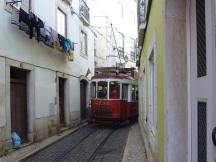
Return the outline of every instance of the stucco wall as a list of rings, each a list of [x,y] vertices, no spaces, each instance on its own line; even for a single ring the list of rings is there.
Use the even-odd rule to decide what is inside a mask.
[[[186,0],[172,1],[168,0],[164,2],[166,3],[165,10],[165,58],[164,62],[165,68],[165,105],[165,162],[178,162],[187,161],[187,154],[188,148],[187,133],[187,71],[187,48],[186,18]]]
[[[37,141],[43,139],[56,133],[59,131],[58,84],[58,77],[62,77],[66,79],[65,86],[65,118],[66,126],[75,126],[80,120],[80,76],[85,76],[89,68],[91,72],[89,76],[88,74],[89,80],[94,73],[94,44],[93,40],[95,36],[93,31],[88,27],[83,25],[82,21],[75,14],[71,14],[70,7],[60,0],[51,1],[47,0],[42,0],[32,1],[32,11],[42,19],[49,26],[56,30],[56,11],[59,6],[67,15],[67,37],[73,42],[75,42],[75,58],[73,62],[69,62],[65,54],[56,51],[46,46],[41,42],[38,43],[34,37],[31,41],[28,35],[21,31],[15,26],[11,24],[10,13],[5,5],[5,0],[1,0],[0,3],[0,60],[0,157],[4,152],[6,140],[10,148],[10,107],[10,66],[14,66],[19,68],[23,68],[29,70],[27,78],[27,89],[28,99],[27,103],[28,111],[28,137],[30,141]],[[83,57],[80,53],[80,31],[83,30],[87,33],[88,43],[87,47],[88,55]],[[79,0],[72,0],[72,6],[77,13],[79,13]]]
[[[55,2],[51,3],[48,0],[44,1],[39,0],[38,2],[34,1],[33,6],[33,11],[43,19],[47,25],[51,26],[54,29],[56,29],[56,11],[59,6],[67,15],[68,25],[67,27],[68,31],[68,38],[72,41],[76,43],[75,48],[75,58],[74,62],[69,62],[66,56],[62,53],[56,52],[52,49],[47,47],[42,43],[38,43],[34,38],[30,40],[28,35],[21,31],[15,26],[10,23],[10,13],[5,10],[5,1],[0,1],[0,10],[2,10],[0,17],[1,24],[0,25],[0,29],[1,33],[0,38],[1,45],[0,52],[0,56],[5,56],[9,58],[32,64],[38,66],[58,71],[77,76],[78,77],[82,74],[86,74],[88,68],[90,68],[91,72],[94,73],[94,60],[93,41],[91,41],[94,37],[93,32],[88,28],[84,26],[83,28],[85,29],[88,35],[88,56],[89,57],[85,58],[80,55],[80,33],[82,24],[76,15],[72,15],[68,6],[63,2],[59,0]],[[79,0],[74,0],[73,4],[78,13],[77,2],[79,5]],[[49,7],[49,10],[44,9]],[[4,39],[7,38],[7,40]]]
[[[140,82],[142,82],[141,86],[147,87],[140,92],[144,93],[138,98],[144,97],[143,101],[140,98],[139,102],[143,102],[139,105],[143,106],[138,109],[142,112],[140,119],[140,125],[145,143],[147,147],[147,152],[150,161],[164,161],[164,94],[164,61],[163,63],[164,55],[164,38],[163,31],[164,27],[163,20],[163,2],[159,0],[154,0],[156,1],[152,1],[152,5],[148,22],[148,24],[145,35],[143,48],[141,54],[140,64],[139,70],[141,79]],[[151,103],[148,103],[149,99],[148,92],[148,62],[151,46],[155,43],[155,47],[156,55],[155,53],[156,61],[156,92],[157,104],[156,109],[157,113],[156,134],[153,135],[151,130],[148,124],[148,116],[147,119],[147,124],[144,116],[149,113],[148,106]]]
[[[36,108],[35,113],[35,117],[38,118],[46,117],[54,115],[58,114],[57,113],[57,109],[55,101],[56,95],[57,93],[56,88],[57,90],[56,81],[56,73],[53,71],[48,70],[39,68],[35,68],[35,106]]]

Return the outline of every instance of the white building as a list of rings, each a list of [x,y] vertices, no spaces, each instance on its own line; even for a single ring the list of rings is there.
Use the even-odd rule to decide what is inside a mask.
[[[77,125],[81,120],[85,118],[86,107],[88,103],[88,81],[94,73],[94,39],[95,35],[89,27],[89,8],[83,0],[63,0],[24,0],[20,3],[17,3],[12,6],[8,2],[11,0],[1,0],[0,3],[0,78],[0,157],[8,148],[5,146],[10,146],[11,132],[16,130],[24,141],[34,142],[55,134],[60,131],[64,127],[71,127]],[[38,42],[35,38],[29,40],[29,35],[19,29],[19,27],[11,23],[11,11],[15,8],[19,9],[20,5],[25,12],[29,9],[48,26],[75,43],[74,54],[74,61],[69,61],[67,56],[62,52],[57,51],[47,46],[42,42]]]
[[[114,67],[120,63],[120,60],[124,67],[130,68],[136,66],[137,32],[137,4],[136,0],[126,0],[128,1],[122,0],[89,0],[89,6],[91,10],[91,14],[90,18],[92,29],[93,27],[97,34],[96,44],[95,63],[96,67]],[[120,58],[122,59],[119,59],[118,51],[119,49]],[[111,23],[113,27],[113,31],[112,32]],[[116,43],[114,42],[116,38]]]

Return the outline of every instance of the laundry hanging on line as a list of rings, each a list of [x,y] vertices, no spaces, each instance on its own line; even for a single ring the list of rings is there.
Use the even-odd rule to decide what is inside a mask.
[[[13,8],[11,15],[11,24],[13,24],[19,27],[19,29],[23,31],[27,34],[28,34],[30,39],[32,39],[34,37],[39,42],[41,41],[46,45],[56,50],[64,53],[68,56],[68,60],[70,60],[70,61],[74,59],[74,43],[73,43],[67,38],[59,34],[53,29],[45,24],[42,20],[33,13],[30,10],[28,13],[21,8],[19,10],[15,8]]]

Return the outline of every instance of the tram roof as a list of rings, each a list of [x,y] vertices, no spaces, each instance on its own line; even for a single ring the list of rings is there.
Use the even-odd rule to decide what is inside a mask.
[[[91,78],[93,79],[91,80],[96,79],[124,79],[133,81],[136,80],[132,77],[126,74],[118,73],[99,73]]]

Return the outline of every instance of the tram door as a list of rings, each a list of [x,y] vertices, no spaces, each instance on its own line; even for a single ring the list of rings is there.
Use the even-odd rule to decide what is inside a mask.
[[[122,112],[124,117],[127,118],[128,116],[127,112],[128,102],[128,84],[122,84],[122,109],[123,107]]]

